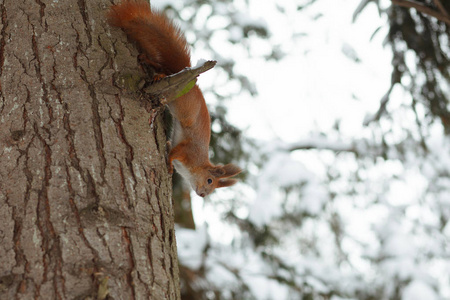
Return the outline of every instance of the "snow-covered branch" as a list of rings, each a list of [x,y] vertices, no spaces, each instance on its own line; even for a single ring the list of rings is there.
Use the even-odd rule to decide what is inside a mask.
[[[354,143],[352,142],[333,141],[327,138],[323,137],[319,137],[317,138],[309,138],[301,140],[297,142],[292,143],[286,146],[285,150],[290,151],[315,149],[320,150],[330,150],[334,152],[347,152],[358,153]]]

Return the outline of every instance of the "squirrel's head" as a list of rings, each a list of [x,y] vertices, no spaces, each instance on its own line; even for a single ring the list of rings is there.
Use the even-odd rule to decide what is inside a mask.
[[[194,175],[195,181],[191,183],[196,192],[199,196],[204,197],[210,194],[217,188],[226,187],[234,185],[237,181],[236,179],[228,178],[238,174],[242,171],[240,168],[232,164],[228,164],[226,165],[221,165],[213,166],[206,168],[199,169],[196,177]]]

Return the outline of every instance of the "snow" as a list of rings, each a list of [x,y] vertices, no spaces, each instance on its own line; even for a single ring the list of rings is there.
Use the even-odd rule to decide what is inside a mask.
[[[203,59],[199,59],[193,68],[197,68],[203,66],[206,62],[208,60]]]
[[[331,300],[356,300],[356,298],[344,298],[337,296],[333,295],[330,299]]]
[[[184,265],[192,269],[196,270],[201,266],[202,260],[202,254],[205,247],[207,243],[207,234],[206,227],[200,227],[195,230],[188,229],[184,228],[177,228],[176,231],[177,245],[179,257],[180,262]]]
[[[252,18],[252,16],[248,14],[241,13],[237,13],[233,16],[235,17],[235,22],[242,28],[249,27],[262,28],[266,30],[267,30],[267,22],[262,18]]]
[[[435,300],[439,299],[435,291],[427,284],[422,281],[416,280],[415,280],[408,284],[408,286],[404,289],[401,300]]]
[[[300,185],[304,185],[304,194],[303,201],[298,203],[298,207],[310,214],[317,214],[320,210],[324,201],[326,201],[326,192],[316,179],[312,172],[305,168],[303,164],[293,159],[289,153],[281,150],[280,152],[272,154],[258,176],[255,189],[257,193],[252,205],[249,210],[249,219],[254,223],[259,226],[269,223],[272,219],[277,217],[282,213],[279,200],[279,192],[278,188],[288,188]]]
[[[178,0],[152,0],[151,3],[152,7],[162,8],[163,7],[169,7],[182,8],[182,2]]]

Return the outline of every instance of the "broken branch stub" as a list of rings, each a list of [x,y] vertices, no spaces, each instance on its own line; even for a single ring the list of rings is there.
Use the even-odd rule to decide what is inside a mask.
[[[190,83],[197,78],[200,74],[205,72],[211,69],[216,65],[217,61],[207,61],[196,67],[186,68],[177,73],[164,77],[148,86],[143,89],[144,93],[151,98],[157,97],[164,100],[161,101],[165,104],[174,100],[183,90]]]

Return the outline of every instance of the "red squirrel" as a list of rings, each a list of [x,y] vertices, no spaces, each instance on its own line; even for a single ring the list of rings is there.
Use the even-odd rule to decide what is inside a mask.
[[[173,166],[188,181],[199,196],[204,197],[213,192],[216,188],[227,187],[235,184],[238,180],[229,178],[241,172],[240,168],[232,164],[222,165],[214,165],[209,161],[210,125],[210,116],[201,90],[196,84],[188,93],[168,103],[169,109],[174,118],[174,127],[172,137],[172,148],[168,157],[169,173],[173,173]],[[179,28],[162,14],[151,10],[150,4],[146,1],[140,0],[135,1],[125,0],[120,3],[111,7],[108,13],[108,21],[110,25],[121,28],[128,36],[132,40],[136,42],[140,50],[143,62],[154,68],[156,72],[166,75],[171,75],[191,66],[190,59],[190,51],[186,40]]]

